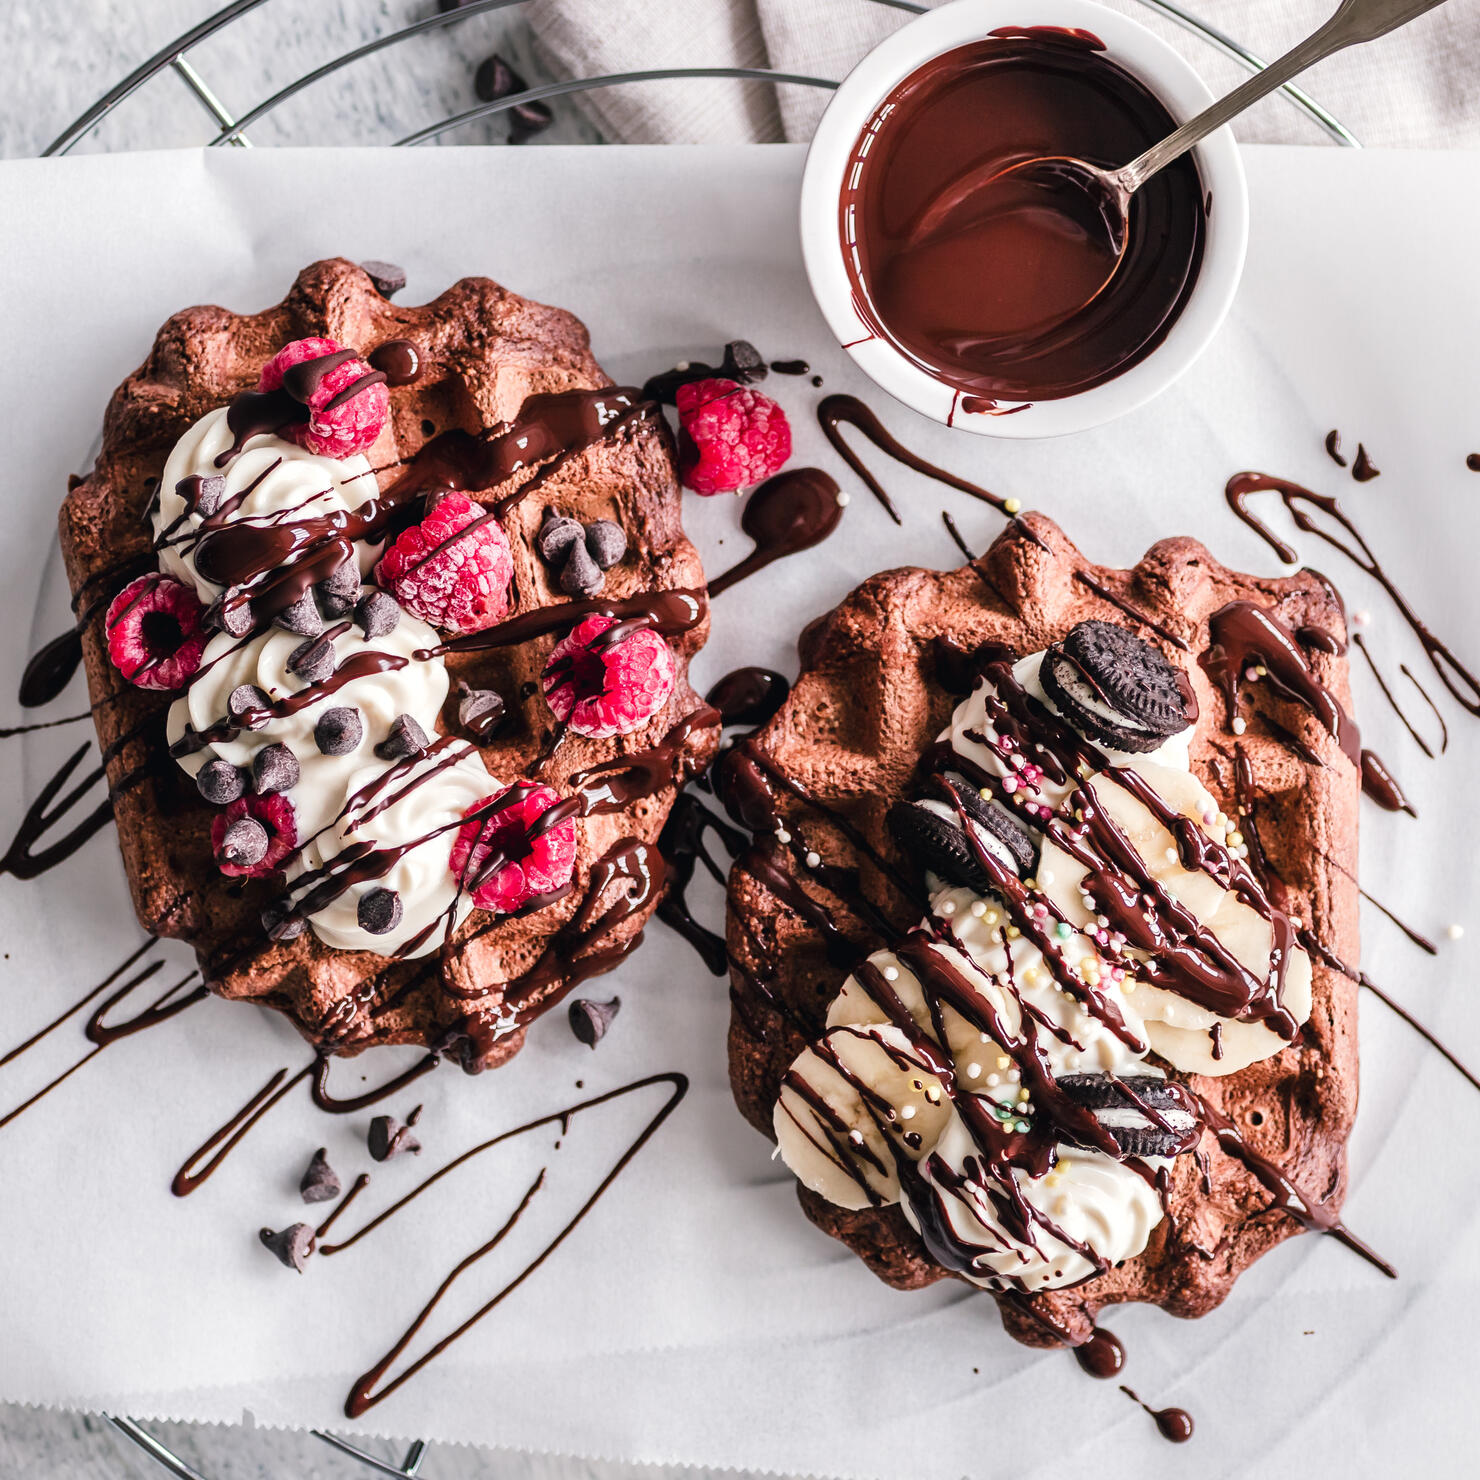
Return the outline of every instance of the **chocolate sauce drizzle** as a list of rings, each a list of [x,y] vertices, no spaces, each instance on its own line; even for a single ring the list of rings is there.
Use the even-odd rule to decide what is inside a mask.
[[[1194,1431],[1194,1421],[1184,1409],[1172,1407],[1157,1410],[1146,1403],[1129,1387],[1122,1384],[1120,1390],[1147,1413],[1154,1421],[1161,1436],[1172,1443],[1183,1443],[1191,1439]]]
[[[896,524],[902,524],[900,513],[882,485],[843,438],[841,428],[850,425],[881,451],[902,465],[989,504],[1000,511],[1008,513],[1007,501],[995,494],[926,461],[905,447],[887,431],[873,411],[857,398],[846,394],[833,394],[822,399],[817,408],[819,424],[832,446],[886,510]]]
[[[1297,558],[1295,550],[1281,539],[1247,506],[1252,495],[1266,491],[1276,493],[1299,529],[1318,537],[1348,557],[1361,570],[1378,581],[1417,638],[1446,689],[1467,712],[1480,718],[1480,678],[1461,663],[1450,648],[1429,629],[1385,570],[1373,550],[1334,497],[1318,494],[1293,482],[1264,473],[1243,472],[1230,479],[1225,490],[1226,501],[1237,516],[1264,539],[1281,559],[1292,564]],[[1310,510],[1318,510],[1337,523],[1349,538],[1350,543],[1318,525]]]
[[[679,1072],[650,1075],[496,1135],[454,1158],[340,1242],[322,1246],[319,1252],[326,1257],[346,1251],[365,1239],[442,1179],[487,1152],[547,1126],[560,1126],[562,1136],[576,1117],[654,1086],[667,1086],[668,1095],[652,1117],[618,1155],[591,1194],[551,1240],[487,1301],[388,1381],[385,1376],[424,1327],[459,1277],[494,1251],[511,1232],[544,1185],[547,1173],[542,1168],[509,1216],[491,1238],[456,1265],[387,1353],[354,1383],[343,1406],[347,1417],[358,1418],[394,1393],[488,1315],[532,1275],[558,1250],[663,1124],[688,1092],[689,1080]]]
[[[1395,697],[1390,686],[1373,658],[1369,646],[1360,632],[1354,632],[1351,640],[1364,658],[1388,704],[1425,756],[1431,759],[1435,758],[1435,752],[1415,727],[1407,714]],[[1446,721],[1432,699],[1405,663],[1400,663],[1400,671],[1410,682],[1427,704],[1440,726],[1440,754],[1446,753],[1449,739]]]

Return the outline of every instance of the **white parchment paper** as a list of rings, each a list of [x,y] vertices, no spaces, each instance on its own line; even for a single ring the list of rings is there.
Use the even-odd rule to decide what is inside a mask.
[[[613,378],[635,380],[743,334],[774,358],[806,357],[831,389],[863,393],[912,448],[1057,518],[1095,559],[1130,562],[1158,536],[1192,532],[1226,560],[1274,574],[1274,556],[1223,507],[1225,477],[1258,466],[1340,493],[1425,617],[1472,662],[1480,655],[1476,566],[1480,481],[1463,460],[1480,442],[1475,370],[1480,334],[1480,156],[1249,150],[1254,225],[1247,275],[1230,323],[1187,379],[1153,406],[1106,429],[1055,443],[996,443],[929,424],[860,382],[829,338],[804,285],[793,219],[797,150],[443,150],[198,152],[0,165],[0,389],[5,451],[0,538],[0,695],[13,695],[26,653],[66,620],[53,520],[69,474],[86,464],[107,396],[175,308],[207,300],[250,311],[280,299],[300,266],[332,253],[404,263],[413,303],[472,273],[578,312]],[[1056,1475],[1092,1463],[1097,1476],[1284,1474],[1321,1462],[1452,1473],[1471,1448],[1480,1100],[1372,999],[1363,1003],[1364,1086],[1347,1220],[1403,1271],[1391,1284],[1329,1240],[1291,1242],[1249,1273],[1223,1309],[1195,1324],[1136,1309],[1110,1315],[1132,1352],[1126,1378],[1147,1398],[1192,1409],[1199,1429],[1191,1449],[1173,1449],[1118,1391],[1004,1338],[990,1303],[953,1285],[910,1296],[890,1291],[800,1215],[790,1177],[732,1108],[725,1068],[726,989],[656,922],[643,949],[608,980],[625,1009],[595,1054],[575,1043],[559,1014],[537,1027],[514,1065],[473,1081],[446,1067],[385,1107],[425,1103],[423,1157],[387,1163],[341,1227],[349,1232],[441,1162],[505,1127],[659,1069],[689,1074],[691,1094],[550,1264],[440,1360],[371,1414],[362,1430],[610,1457],[865,1476]],[[291,1275],[262,1251],[256,1229],[304,1217],[295,1184],[318,1144],[347,1178],[365,1166],[366,1114],[330,1119],[295,1091],[192,1198],[173,1199],[167,1184],[179,1161],[276,1071],[307,1061],[298,1039],[270,1014],[213,1000],[91,1062],[0,1136],[0,1397],[153,1416],[337,1427],[349,1383],[383,1354],[452,1266],[496,1230],[542,1164],[549,1183],[508,1248],[460,1281],[425,1334],[433,1341],[473,1310],[555,1233],[662,1099],[658,1089],[552,1133],[478,1160],[356,1250]],[[1442,945],[1427,960],[1374,911],[1365,916],[1367,969],[1471,1058],[1480,1060],[1475,973],[1474,792],[1480,727],[1447,698],[1375,584],[1311,537],[1298,548],[1373,616],[1370,644],[1390,676],[1407,660],[1449,717],[1449,753],[1426,761],[1359,666],[1354,676],[1362,725],[1418,804],[1420,821],[1364,811],[1363,882]],[[891,466],[883,474],[907,518],[898,531],[824,444],[806,380],[772,377],[795,428],[798,459],[830,468],[855,495],[835,539],[721,596],[698,687],[742,662],[795,671],[795,634],[864,576],[897,563],[955,564],[940,509],[983,546],[1001,523],[988,509]],[[50,1019],[140,943],[110,832],[39,882],[0,881],[0,1055]],[[85,725],[2,741],[4,836]],[[76,1020],[0,1073],[0,1116],[87,1048]],[[712,572],[745,554],[737,500],[688,498],[688,523]],[[1320,441],[1331,426],[1366,443],[1383,476],[1359,486],[1327,460]],[[348,1095],[400,1065],[393,1053],[336,1066],[334,1088]],[[80,681],[41,718],[85,708]],[[718,891],[694,891],[714,919]]]

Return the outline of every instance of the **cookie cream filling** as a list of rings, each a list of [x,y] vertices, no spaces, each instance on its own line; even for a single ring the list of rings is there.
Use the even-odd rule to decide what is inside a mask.
[[[930,914],[908,948],[875,952],[830,1003],[825,1035],[795,1060],[778,1096],[773,1121],[781,1155],[806,1186],[838,1205],[853,1208],[898,1204],[938,1262],[986,1288],[1044,1289],[1074,1284],[1142,1251],[1164,1212],[1155,1182],[1168,1157],[1120,1155],[1061,1138],[1032,1170],[1011,1160],[989,1163],[998,1134],[1031,1139],[1040,1113],[1025,1078],[1095,1075],[1160,1080],[1151,1052],[1187,1072],[1227,1074],[1280,1050],[1286,1041],[1262,1022],[1222,1018],[1169,990],[1135,980],[1137,964],[1146,960],[1092,912],[1083,865],[1044,838],[1035,877],[1024,882],[1027,907],[1048,924],[1045,942],[1058,966],[1089,986],[1096,1008],[1068,989],[1000,899],[931,878]],[[1054,782],[998,734],[989,720],[988,680],[959,705],[941,738],[956,754],[1057,813],[1082,784],[1122,829],[1155,881],[1262,981],[1271,975],[1272,924],[1205,873],[1183,868],[1173,836],[1148,808],[1106,775]],[[1189,768],[1189,726],[1146,756],[1103,750],[1112,766],[1132,768],[1168,807],[1188,818],[1212,841],[1238,851],[1234,828]],[[1093,1112],[1103,1130],[1191,1132],[1197,1120],[1182,1108],[1151,1110],[1126,1102]],[[1299,1023],[1310,1010],[1310,963],[1298,949],[1289,962],[1280,1005]],[[1037,680],[1041,652],[1014,664],[1013,677],[1030,696],[1058,716]],[[947,993],[928,994],[919,977],[935,952],[954,973]],[[991,1033],[974,1026],[951,1002],[960,1000]]]
[[[500,787],[484,766],[474,745],[444,738],[414,760],[389,767],[375,760],[348,775],[346,800],[332,824],[308,840],[288,866],[290,896],[299,906],[317,889],[329,897],[307,916],[314,932],[326,945],[340,950],[368,950],[410,958],[433,952],[463,922],[473,905],[451,872],[448,860],[454,836],[467,810]],[[360,922],[360,905],[367,895],[380,888],[394,891],[400,898],[403,914],[392,931],[371,935]],[[364,865],[345,863],[364,852]]]
[[[216,518],[212,527],[241,522],[265,526],[355,510],[378,492],[373,468],[362,453],[339,459],[320,456],[271,433],[256,434],[221,468],[216,461],[232,447],[235,439],[228,424],[229,407],[223,406],[204,415],[185,432],[167,458],[152,519],[160,569],[194,588],[206,606],[221,594],[222,587],[197,572],[194,553],[206,518],[194,511],[179,487],[186,478],[225,478],[224,515]],[[361,575],[368,575],[378,557],[380,545],[362,544],[358,549]]]
[[[286,744],[299,762],[301,778],[291,793],[300,840],[333,822],[352,790],[354,774],[375,763],[374,746],[384,740],[395,718],[408,713],[430,736],[448,692],[449,678],[441,661],[416,661],[415,651],[434,647],[439,639],[431,627],[404,612],[392,632],[370,639],[348,619],[330,627],[336,672],[327,683],[311,684],[290,669],[289,660],[306,640],[292,633],[272,628],[245,641],[220,632],[207,645],[197,677],[169,711],[166,737],[176,747],[191,732],[209,734],[229,717],[229,696],[241,685],[255,686],[276,706],[289,711],[253,730],[230,725],[221,736],[176,758],[193,777],[207,761],[218,758],[248,770],[258,752],[270,744]],[[362,722],[361,738],[351,751],[337,755],[323,754],[315,738],[315,726],[326,710],[347,706],[357,710]]]

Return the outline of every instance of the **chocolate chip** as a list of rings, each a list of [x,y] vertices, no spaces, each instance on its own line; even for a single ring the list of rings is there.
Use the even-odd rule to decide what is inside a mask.
[[[614,996],[610,1001],[603,1003],[588,999],[577,999],[569,1005],[568,1018],[573,1033],[580,1042],[594,1049],[598,1041],[604,1036],[620,1009],[620,997]]]
[[[602,589],[605,578],[603,572],[589,553],[583,541],[573,545],[560,573],[558,585],[567,594],[578,597],[590,597]]]
[[[195,775],[197,790],[203,799],[215,805],[224,806],[242,796],[246,789],[246,778],[239,768],[220,758],[216,758],[206,762]]]
[[[337,666],[332,639],[326,634],[317,638],[307,639],[291,652],[286,662],[287,670],[303,679],[306,685],[320,684],[332,676]]]
[[[202,518],[207,518],[216,513],[225,498],[227,487],[226,477],[219,475],[190,475],[180,480],[176,485],[176,492],[191,512]]]
[[[579,520],[549,510],[546,515],[537,536],[537,547],[542,558],[554,564],[583,539],[585,531]]]
[[[351,556],[344,561],[328,579],[319,583],[315,588],[321,610],[326,618],[336,620],[347,616],[354,608],[359,598],[361,582],[357,558]]]
[[[302,1273],[310,1256],[314,1251],[315,1245],[313,1229],[307,1224],[302,1222],[293,1224],[278,1233],[264,1226],[259,1233],[262,1244],[267,1248],[287,1267]]]
[[[474,82],[475,95],[483,102],[495,101],[512,93],[526,90],[526,82],[499,54],[493,54],[482,62],[475,73]]]
[[[394,761],[421,754],[430,743],[425,732],[415,719],[407,714],[402,714],[392,721],[387,738],[375,747],[375,754],[383,760]]]
[[[624,530],[619,524],[608,520],[597,520],[587,526],[585,543],[587,550],[599,568],[604,571],[614,566],[622,560],[627,550],[627,538]]]
[[[226,828],[216,855],[219,862],[242,868],[252,868],[266,856],[270,842],[268,831],[261,822],[251,817],[240,817]]]
[[[342,1186],[339,1176],[328,1163],[326,1148],[321,1147],[314,1154],[300,1181],[300,1193],[303,1201],[308,1204],[315,1204],[333,1200],[341,1194]]]
[[[313,591],[309,588],[293,603],[278,614],[274,624],[286,630],[305,637],[317,637],[324,629],[324,622],[314,598]]]
[[[228,716],[248,730],[261,729],[271,718],[271,700],[265,691],[255,685],[243,684],[233,689],[227,700]]]
[[[1074,727],[1090,739],[1125,751],[1143,753],[1156,749],[1161,742],[1196,720],[1195,703],[1182,677],[1159,650],[1125,627],[1102,620],[1078,623],[1061,642],[1051,645],[1041,662],[1040,679],[1048,697]]]
[[[746,384],[757,382],[766,378],[768,371],[767,363],[753,344],[741,339],[727,343],[719,372],[720,377]]]
[[[405,287],[407,278],[403,268],[381,260],[372,259],[362,262],[360,266],[370,279],[373,287],[383,297],[389,299]],[[444,12],[450,7],[443,5]]]
[[[375,888],[362,895],[357,906],[357,920],[360,928],[373,935],[383,935],[395,929],[402,922],[403,908],[399,894],[389,889]]]
[[[272,901],[261,910],[260,917],[264,930],[270,940],[280,942],[290,941],[302,935],[307,928],[307,922],[295,912],[295,905],[286,896]]]
[[[254,619],[249,602],[231,603],[224,595],[213,602],[205,614],[205,621],[209,626],[233,636],[244,636],[251,631],[254,625]]]
[[[497,691],[490,689],[473,689],[464,681],[458,679],[457,688],[459,694],[458,717],[460,725],[480,741],[491,737],[505,720],[507,712],[504,700]]]
[[[367,1140],[369,1153],[375,1161],[382,1162],[401,1154],[420,1154],[422,1148],[420,1142],[412,1133],[409,1126],[402,1125],[392,1116],[382,1115],[374,1118],[370,1125]]]
[[[363,723],[359,711],[352,706],[337,706],[324,711],[316,722],[314,730],[315,743],[322,754],[334,756],[349,754],[357,748],[363,737]]]
[[[355,608],[354,621],[371,638],[383,636],[395,629],[401,617],[401,609],[392,597],[382,591],[371,591],[361,598]]]
[[[297,784],[300,778],[300,767],[296,756],[286,744],[274,743],[262,748],[253,756],[252,771],[254,789],[259,795],[288,792]]]

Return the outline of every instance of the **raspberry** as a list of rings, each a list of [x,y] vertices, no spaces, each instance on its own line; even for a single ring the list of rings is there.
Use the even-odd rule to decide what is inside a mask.
[[[463,815],[470,817],[509,796],[507,805],[463,825],[453,841],[450,862],[453,871],[469,889],[475,906],[490,911],[509,914],[540,896],[550,893],[568,884],[574,872],[576,849],[575,819],[567,818],[531,837],[532,824],[560,800],[558,794],[549,787],[522,780],[500,792],[491,794],[469,807]],[[484,877],[490,861],[504,860]]]
[[[433,625],[459,634],[485,628],[502,618],[508,607],[508,589],[514,570],[508,541],[501,527],[479,506],[459,492],[442,496],[418,525],[405,530],[383,556],[377,570],[378,583],[393,594],[404,609]]]
[[[552,712],[575,733],[594,739],[635,731],[662,708],[675,685],[675,666],[672,651],[662,637],[648,629],[639,630],[605,647],[599,641],[600,635],[616,624],[611,616],[588,616],[553,649],[542,673],[542,685]]]
[[[682,482],[690,489],[704,495],[736,490],[759,482],[779,471],[791,454],[792,442],[788,419],[779,405],[764,394],[726,379],[707,379],[680,386],[675,395],[680,420],[679,457]]]
[[[182,687],[198,669],[210,634],[203,623],[205,609],[193,589],[167,576],[152,574],[140,577],[124,588],[109,606],[105,620],[109,657],[125,678],[143,689],[174,690]]]
[[[373,373],[371,366],[356,357],[338,365],[321,378],[308,399],[309,416],[306,422],[288,424],[279,434],[318,455],[342,459],[365,450],[377,439],[389,415],[389,395],[385,384],[378,382],[362,389],[331,408],[330,403],[362,378]],[[300,363],[340,352],[344,347],[329,339],[315,337],[291,341],[263,366],[257,389],[267,393],[281,388],[285,371]]]
[[[294,808],[290,800],[279,792],[266,795],[246,795],[231,803],[213,817],[211,835],[213,853],[219,855],[226,832],[235,823],[244,818],[253,818],[267,830],[268,844],[265,856],[248,868],[218,860],[219,871],[228,876],[264,877],[273,873],[294,848],[298,842]]]

